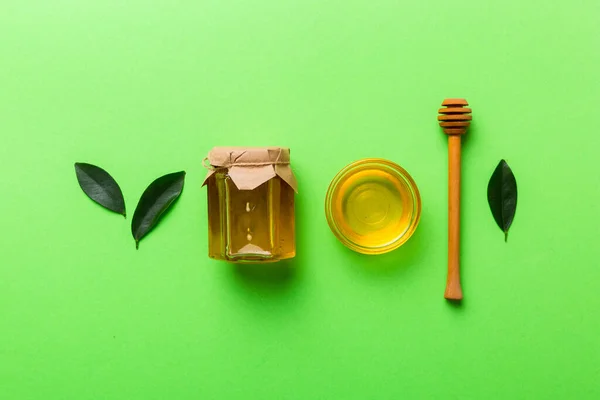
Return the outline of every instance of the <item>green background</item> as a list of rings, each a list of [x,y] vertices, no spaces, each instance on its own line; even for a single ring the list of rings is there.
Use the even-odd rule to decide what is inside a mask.
[[[4,399],[600,399],[600,249],[599,245],[598,110],[600,97],[600,3],[596,1],[360,1],[354,0],[44,1],[0,1],[0,120],[1,144],[0,249],[0,397]],[[265,266],[237,266],[207,259],[207,219],[202,157],[215,145],[289,145],[301,192],[297,197],[297,256],[292,262]],[[355,254],[338,243],[327,226],[323,204],[328,182],[343,165],[363,157],[384,157],[399,163],[415,177],[423,199],[422,222],[412,239],[399,250],[377,258]],[[184,193],[172,211],[136,252],[128,221],[95,205],[79,189],[72,164],[79,160],[105,167],[121,184],[130,216],[144,187],[161,174],[183,169],[188,172]],[[459,308],[443,300],[446,262],[446,140],[436,122],[437,109],[445,97],[466,97],[473,109],[474,122],[463,150],[462,268],[465,300]],[[487,181],[500,158],[508,159],[519,184],[518,213],[506,244],[489,211],[486,196]]]

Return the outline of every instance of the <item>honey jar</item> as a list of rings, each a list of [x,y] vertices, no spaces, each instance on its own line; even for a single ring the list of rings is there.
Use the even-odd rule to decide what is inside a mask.
[[[209,257],[234,262],[270,262],[295,257],[295,231],[294,196],[297,189],[297,182],[290,166],[290,152],[288,148],[272,147],[249,148],[241,147],[215,147],[209,152],[204,164],[209,170],[203,184],[207,186],[208,206],[208,225]]]

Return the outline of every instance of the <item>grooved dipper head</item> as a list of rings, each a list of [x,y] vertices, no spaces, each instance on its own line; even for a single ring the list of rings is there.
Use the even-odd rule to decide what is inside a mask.
[[[465,134],[472,118],[471,114],[471,109],[466,107],[468,104],[465,99],[460,99],[453,98],[449,99],[445,99],[442,104],[443,107],[439,109],[439,114],[438,119],[443,130],[448,135],[461,135]]]

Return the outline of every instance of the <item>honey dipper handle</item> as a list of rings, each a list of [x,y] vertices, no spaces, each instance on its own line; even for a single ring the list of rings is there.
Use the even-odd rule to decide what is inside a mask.
[[[461,135],[448,135],[449,176],[448,187],[449,200],[448,219],[448,268],[447,283],[444,298],[451,300],[461,300],[463,297],[460,281],[459,261],[460,243],[460,195],[461,173]]]

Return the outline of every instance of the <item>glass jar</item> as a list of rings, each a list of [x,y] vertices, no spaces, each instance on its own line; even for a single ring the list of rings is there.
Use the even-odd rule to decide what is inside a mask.
[[[270,262],[295,257],[294,195],[297,188],[297,183],[290,166],[290,156],[289,149],[276,147],[252,148],[230,147],[216,147],[211,150],[207,158],[209,171],[203,183],[207,186],[208,198],[209,257],[234,262]]]

